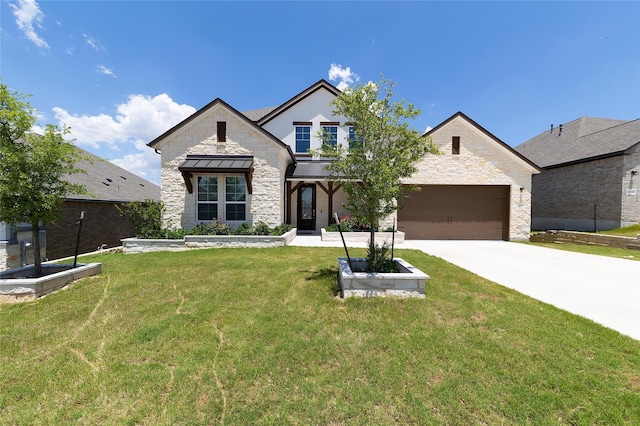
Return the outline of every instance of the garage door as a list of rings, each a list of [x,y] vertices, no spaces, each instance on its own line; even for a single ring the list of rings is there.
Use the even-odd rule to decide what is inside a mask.
[[[509,186],[437,185],[421,185],[421,191],[413,192],[407,192],[404,201],[404,208],[398,211],[398,230],[405,232],[406,239],[451,239],[468,240],[472,239],[493,240],[507,240],[509,235]]]

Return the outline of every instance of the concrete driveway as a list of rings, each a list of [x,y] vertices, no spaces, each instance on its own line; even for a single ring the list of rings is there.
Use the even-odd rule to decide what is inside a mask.
[[[411,240],[404,243],[405,248],[415,248],[443,259],[499,284],[575,314],[585,317],[640,341],[640,262],[564,251],[502,241],[425,241]]]
[[[503,241],[464,241],[408,240],[395,248],[418,249],[428,254],[436,256],[494,282],[575,314],[585,317],[640,341],[640,261],[629,260],[582,254]],[[341,242],[333,243],[320,242],[320,236],[308,236],[300,235],[293,240],[291,245],[312,246],[342,246]],[[349,244],[350,247],[366,245],[362,244]]]

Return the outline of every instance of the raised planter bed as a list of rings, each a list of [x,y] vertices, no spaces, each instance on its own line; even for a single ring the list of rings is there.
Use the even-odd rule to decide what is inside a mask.
[[[375,232],[375,239],[376,243],[382,243],[384,242],[390,245],[393,238],[395,244],[400,244],[404,243],[405,233],[401,231],[395,231],[395,239],[392,232]],[[342,234],[346,242],[368,243],[370,236],[370,232],[350,232],[342,232]],[[325,228],[321,228],[321,241],[338,242],[342,241],[339,232],[327,232]]]
[[[130,238],[122,240],[123,253],[138,253],[158,251],[181,251],[193,249],[218,248],[257,247],[261,248],[276,247],[283,247],[289,244],[297,235],[296,228],[280,236],[229,235],[188,235],[183,239],[148,239]]]
[[[44,276],[33,278],[34,270],[34,266],[32,265],[6,271],[0,272],[0,296],[9,296],[17,299],[21,298],[38,297],[59,289],[63,287],[72,281],[89,276],[100,274],[102,271],[102,263],[90,263],[88,264],[81,264],[74,268],[72,264],[43,264],[42,267]]]
[[[393,259],[400,271],[399,273],[377,273],[357,272],[366,270],[366,258],[352,258],[351,262],[355,271],[351,270],[347,258],[338,258],[338,279],[342,297],[385,297],[389,296],[423,298],[425,297],[425,283],[429,276],[417,268],[400,258]]]

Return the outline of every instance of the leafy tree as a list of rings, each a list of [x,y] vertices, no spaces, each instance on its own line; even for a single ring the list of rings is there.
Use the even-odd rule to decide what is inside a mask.
[[[61,216],[63,198],[71,194],[88,194],[84,186],[68,182],[65,178],[72,174],[85,172],[75,167],[76,162],[83,157],[75,146],[63,137],[70,132],[67,128],[60,130],[56,125],[47,125],[42,136],[29,132],[35,122],[35,111],[26,100],[26,96],[9,90],[4,84],[0,84],[0,220],[13,225],[23,222],[29,223],[32,228],[32,243],[34,250],[35,274],[42,275],[40,252],[39,223],[52,223]]]
[[[404,192],[415,187],[403,185],[402,180],[416,173],[416,164],[428,153],[436,154],[440,152],[430,139],[424,138],[408,124],[408,120],[415,119],[420,113],[419,109],[404,100],[394,101],[395,95],[393,91],[395,83],[383,78],[377,83],[359,84],[344,91],[331,102],[334,114],[344,116],[355,130],[344,144],[333,145],[326,143],[312,154],[335,160],[327,166],[331,179],[340,184],[349,197],[345,207],[352,215],[371,225],[369,248],[369,256],[373,256],[381,250],[375,250],[374,231],[380,227],[380,221],[400,208]],[[369,259],[369,265],[376,264],[375,259]],[[327,141],[327,135],[319,134],[322,139]]]

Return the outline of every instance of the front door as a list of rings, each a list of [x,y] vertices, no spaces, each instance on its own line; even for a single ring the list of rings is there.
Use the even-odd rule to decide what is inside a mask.
[[[297,228],[300,230],[316,230],[316,184],[303,184],[298,188],[297,217]]]

